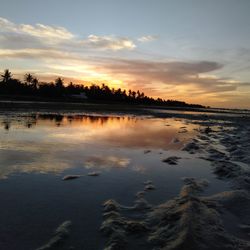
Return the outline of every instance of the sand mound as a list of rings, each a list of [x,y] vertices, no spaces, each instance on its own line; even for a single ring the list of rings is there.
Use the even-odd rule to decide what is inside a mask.
[[[71,221],[66,221],[59,225],[58,227],[55,231],[52,238],[46,244],[41,247],[40,247],[35,250],[50,250],[54,249],[62,244],[66,237],[67,238],[68,236],[70,231],[71,223],[72,225]]]
[[[177,165],[179,159],[181,159],[181,158],[176,156],[173,156],[169,157],[165,159],[162,160],[162,162],[167,163],[170,165]]]
[[[245,216],[246,210],[250,205],[250,197],[247,191],[240,190],[225,192],[209,197],[203,197],[199,195],[208,184],[207,180],[197,180],[193,178],[183,178],[184,184],[179,195],[175,198],[155,207],[147,207],[139,210],[142,219],[132,220],[134,210],[136,206],[125,212],[124,207],[112,201],[114,211],[109,211],[109,213],[103,213],[104,221],[101,227],[101,231],[108,237],[107,249],[125,249],[130,240],[130,234],[137,235],[137,240],[145,241],[147,239],[149,249],[176,250],[185,250],[189,249],[196,250],[210,249],[217,250],[245,250],[250,249],[250,241],[245,240],[237,237],[226,230],[221,213],[226,210],[242,219],[246,223],[239,225],[247,232],[250,219]],[[110,204],[109,200],[104,207]],[[119,207],[119,212],[116,211]]]

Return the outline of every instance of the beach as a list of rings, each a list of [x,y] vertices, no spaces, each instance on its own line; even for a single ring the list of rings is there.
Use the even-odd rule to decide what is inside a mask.
[[[108,250],[115,249],[250,249],[250,215],[250,171],[250,112],[241,110],[194,110],[168,109],[158,108],[105,105],[86,105],[75,107],[55,104],[5,103],[0,110],[1,129],[0,166],[0,184],[2,197],[0,212],[1,232],[0,249],[104,249]]]

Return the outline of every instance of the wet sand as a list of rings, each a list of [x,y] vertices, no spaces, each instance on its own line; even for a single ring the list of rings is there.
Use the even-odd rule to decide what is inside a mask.
[[[134,112],[130,109],[117,112],[111,108],[105,112],[99,111],[96,107],[92,110],[56,111],[44,107],[39,111],[28,112],[20,108],[18,114],[12,110],[1,110],[0,115],[2,127],[0,152],[1,156],[0,183],[4,204],[0,212],[2,224],[0,230],[2,237],[0,243],[1,249],[17,249],[17,245],[24,249],[175,249],[249,249],[250,225],[250,197],[249,193],[250,183],[249,163],[250,139],[250,116],[244,112],[170,112],[160,109],[150,110],[144,108]],[[67,221],[66,230],[62,225]],[[16,240],[11,242],[15,234]],[[69,181],[61,180],[67,177]],[[63,230],[55,231],[58,227]],[[30,229],[35,224],[36,228]]]
[[[124,249],[133,249],[132,247],[128,247],[131,240],[131,233],[140,237],[140,242],[137,248],[144,249],[143,245],[146,240],[148,249],[154,249],[175,250],[182,249],[216,249],[220,250],[225,249],[250,249],[250,160],[249,156],[250,148],[250,117],[246,115],[227,117],[219,117],[218,113],[218,118],[208,117],[198,117],[199,121],[191,121],[200,125],[199,132],[193,139],[181,149],[186,151],[198,158],[211,162],[211,168],[213,172],[218,178],[230,183],[231,190],[214,194],[210,196],[201,195],[203,191],[210,183],[206,180],[195,178],[183,178],[184,184],[178,196],[163,203],[155,206],[149,205],[144,198],[144,192],[135,203],[139,203],[141,199],[147,205],[140,208],[137,216],[137,220],[133,222],[133,213],[138,212],[138,208],[136,206],[129,208],[123,206],[113,201],[115,205],[108,213],[104,210],[104,221],[101,229],[107,236],[108,240],[106,249]],[[163,160],[165,163],[176,165],[177,158],[173,156]],[[132,222],[137,224],[131,229],[129,226]],[[104,203],[104,209],[108,206]]]

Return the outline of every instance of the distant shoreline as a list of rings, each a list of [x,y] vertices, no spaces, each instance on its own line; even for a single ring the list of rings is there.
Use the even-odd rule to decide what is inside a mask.
[[[39,100],[18,99],[1,99],[0,95],[0,111],[33,112],[74,112],[72,113],[81,112],[112,112],[130,114],[151,115],[155,116],[158,109],[159,113],[166,111],[173,115],[175,112],[178,113],[181,111],[186,112],[193,112],[198,114],[203,112],[208,113],[222,113],[226,114],[228,113],[247,114],[250,110],[242,109],[237,109],[205,108],[184,107],[164,106],[151,105],[133,104],[115,102],[87,101],[83,102],[59,100],[47,100],[43,99]]]

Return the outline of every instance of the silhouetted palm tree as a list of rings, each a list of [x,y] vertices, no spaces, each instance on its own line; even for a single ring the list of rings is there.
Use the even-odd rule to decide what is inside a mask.
[[[1,76],[4,84],[0,84],[0,95],[13,95],[14,98],[19,95],[20,96],[32,96],[34,95],[47,98],[57,98],[61,101],[63,97],[64,98],[72,100],[75,95],[80,95],[84,93],[89,100],[93,100],[109,102],[119,102],[133,104],[160,105],[185,107],[185,106],[202,108],[203,106],[199,105],[187,104],[184,102],[173,100],[165,100],[161,98],[154,99],[154,98],[146,96],[143,92],[137,91],[128,90],[128,92],[119,88],[118,89],[110,88],[107,85],[103,84],[99,86],[95,84],[88,86],[70,83],[67,87],[64,87],[64,83],[62,78],[58,77],[54,83],[48,83],[44,82],[39,84],[38,79],[34,77],[28,73],[24,76],[24,83],[19,80],[13,78],[11,73],[7,68]]]
[[[1,75],[2,79],[2,82],[7,83],[11,80],[12,76],[11,71],[10,73],[9,69],[7,69],[5,70],[3,75]]]
[[[29,73],[25,74],[24,78],[26,82],[27,82],[30,86],[33,80],[33,76]]]
[[[33,78],[32,81],[32,86],[34,89],[38,89],[37,88],[39,82],[37,78]]]
[[[55,86],[58,88],[62,88],[63,86],[63,79],[59,77],[55,80]]]

